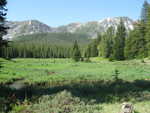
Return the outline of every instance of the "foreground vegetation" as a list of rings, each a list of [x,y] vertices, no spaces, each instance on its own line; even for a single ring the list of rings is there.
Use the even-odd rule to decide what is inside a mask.
[[[97,113],[114,113],[119,112],[120,107],[121,103],[126,101],[131,102],[135,105],[135,109],[137,113],[149,113],[150,87],[150,75],[149,77],[150,69],[150,61],[147,59],[141,60],[119,61],[111,62],[106,59],[100,58],[91,58],[91,62],[80,62],[76,63],[70,59],[12,59],[11,61],[0,59],[1,64],[0,81],[0,91],[3,93],[0,93],[1,105],[1,110],[5,111],[4,108],[6,107],[8,111],[10,111],[13,113],[62,113],[92,113],[90,112]]]

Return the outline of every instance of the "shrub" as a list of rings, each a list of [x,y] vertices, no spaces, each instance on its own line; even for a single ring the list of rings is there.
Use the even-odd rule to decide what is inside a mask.
[[[79,100],[81,99],[77,97],[75,97],[69,92],[65,90],[61,92],[56,94],[57,95],[49,96],[49,95],[41,97],[39,100],[39,102],[30,106],[25,110],[22,111],[22,113],[27,113],[25,112],[32,113],[80,113],[78,112],[83,113],[100,113],[101,108],[102,109],[100,105],[92,104],[93,105],[88,104],[83,101]]]
[[[113,76],[113,80],[116,81],[120,80],[119,79],[119,74],[120,74],[118,70],[116,69],[114,74],[111,76]]]

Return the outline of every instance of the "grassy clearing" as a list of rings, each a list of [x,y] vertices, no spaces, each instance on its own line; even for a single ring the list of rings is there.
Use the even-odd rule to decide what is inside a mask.
[[[0,92],[0,102],[4,102],[6,100],[9,105],[11,113],[73,113],[115,113],[119,112],[120,107],[121,103],[126,101],[133,103],[135,107],[136,113],[150,113],[149,109],[150,101],[150,65],[148,59],[145,63],[140,60],[110,62],[106,59],[98,58],[92,58],[91,61],[93,61],[88,63],[82,62],[76,63],[69,59],[12,59],[11,61],[0,59],[1,64],[2,67],[0,71]],[[16,80],[20,80],[22,82],[27,84],[27,88],[19,90],[11,89],[8,88],[7,85],[16,81]],[[119,80],[114,79],[115,70],[119,70]],[[0,103],[0,110],[6,105]],[[11,98],[14,93],[16,100]]]
[[[118,62],[110,62],[106,60],[102,60],[92,59],[94,61],[90,63],[85,63],[79,62],[81,63],[75,63],[73,62],[69,59],[14,59],[11,61],[4,61],[2,65],[5,68],[2,68],[0,75],[0,82],[4,82],[2,83],[8,82],[14,79],[23,78],[24,78],[25,82],[32,83],[30,84],[35,83],[40,82],[38,83],[44,82],[71,81],[71,80],[75,81],[84,80],[111,80],[114,73],[116,69],[120,72],[120,78],[126,80],[146,79],[150,79],[150,65],[148,64],[142,63],[138,60]]]

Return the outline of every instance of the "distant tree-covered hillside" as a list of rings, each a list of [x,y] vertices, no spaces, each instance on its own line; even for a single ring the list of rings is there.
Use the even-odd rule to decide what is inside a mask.
[[[12,40],[15,42],[26,42],[30,41],[31,42],[44,42],[54,45],[72,45],[72,42],[73,44],[76,39],[80,45],[85,45],[89,43],[90,41],[90,39],[88,39],[88,36],[84,34],[80,34],[66,33],[40,33],[38,34],[26,35],[17,37]]]
[[[37,34],[27,35],[17,37],[13,39],[11,43],[8,45],[11,45],[7,48],[3,47],[2,57],[7,58],[18,58],[16,57],[23,58],[68,58],[72,57],[72,46],[75,41],[80,45],[82,51],[85,46],[90,43],[90,41],[92,40],[88,39],[87,35],[81,34],[63,33],[41,33]]]

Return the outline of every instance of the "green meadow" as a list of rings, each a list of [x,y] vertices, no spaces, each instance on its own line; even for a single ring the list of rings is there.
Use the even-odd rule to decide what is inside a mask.
[[[2,63],[2,67],[0,75],[0,82],[2,83],[9,82],[15,79],[22,79],[26,82],[31,84],[45,82],[57,82],[70,81],[91,80],[110,80],[112,79],[114,74],[115,74],[115,70],[119,70],[119,78],[126,80],[131,81],[139,79],[142,80],[146,79],[150,79],[150,62],[144,63],[143,64],[141,60],[137,60],[121,61],[109,62],[108,60],[100,58],[94,58],[90,60],[92,61],[90,62],[82,62],[76,63],[74,62],[70,59],[13,59],[10,61],[5,60],[1,59],[0,60]]]
[[[115,113],[119,112],[121,107],[121,103],[126,102],[132,102],[135,108],[135,113],[150,113],[149,104],[150,106],[150,62],[148,59],[142,60],[136,60],[116,61],[112,62],[102,58],[91,58],[89,62],[80,62],[76,63],[70,59],[18,59],[20,58],[10,60],[0,59],[1,64],[0,77],[0,91],[1,89],[0,98],[1,101],[0,106],[0,111],[6,111],[2,108],[9,108],[9,113]],[[16,87],[17,85],[24,86],[17,89]],[[7,107],[5,103],[9,103]]]

